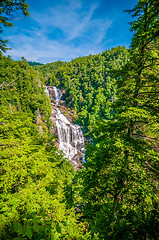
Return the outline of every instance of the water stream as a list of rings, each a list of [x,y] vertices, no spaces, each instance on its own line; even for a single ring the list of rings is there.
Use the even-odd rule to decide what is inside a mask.
[[[55,112],[56,124],[57,133],[58,137],[58,141],[59,145],[58,149],[63,151],[63,152],[68,159],[72,162],[75,168],[77,168],[79,163],[79,158],[81,162],[84,162],[85,149],[84,146],[84,138],[83,133],[81,127],[75,124],[72,124],[62,113],[59,108],[60,108],[60,100],[62,96],[62,92],[57,88],[54,86],[52,87],[46,87],[45,91],[46,93],[50,98],[51,103],[52,107],[52,112]]]

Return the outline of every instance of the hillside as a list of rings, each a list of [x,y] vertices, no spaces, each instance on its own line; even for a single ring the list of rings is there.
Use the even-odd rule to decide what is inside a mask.
[[[51,235],[56,235],[58,240],[65,235],[66,238],[87,239],[87,235],[83,238],[81,234],[83,230],[77,222],[72,206],[74,205],[71,192],[72,187],[72,183],[75,173],[71,164],[60,155],[57,154],[57,149],[54,145],[55,138],[51,133],[51,123],[50,119],[51,111],[51,107],[50,102],[44,91],[40,76],[31,68],[25,60],[16,62],[0,54],[0,63],[1,67],[0,72],[0,99],[1,103],[0,108],[0,174],[1,178],[0,185],[0,191],[1,195],[0,208],[1,213],[0,218],[0,238],[5,240],[14,239],[50,239]]]
[[[85,57],[81,57],[73,60],[67,63],[57,62],[48,64],[41,66],[37,66],[35,69],[41,73],[45,79],[45,83],[46,85],[59,87],[61,89],[65,92],[63,100],[65,100],[67,106],[73,108],[76,116],[76,122],[84,127],[84,131],[87,132],[90,124],[96,124],[96,119],[106,119],[111,117],[112,113],[109,109],[110,102],[114,101],[116,97],[116,91],[117,89],[115,83],[116,79],[113,75],[112,70],[118,69],[124,65],[125,65],[128,59],[128,50],[123,47],[117,47],[106,51],[101,54],[95,55],[90,55]]]
[[[127,11],[133,18],[130,24],[133,35],[129,50],[121,45],[98,54],[75,58],[69,62],[58,61],[41,65],[33,62],[31,67],[23,56],[20,61],[13,61],[10,56],[6,57],[0,52],[0,215],[0,239],[7,240],[158,240],[159,212],[158,202],[159,150],[159,27],[159,6],[157,0],[138,0],[133,9]],[[71,11],[64,15],[64,7],[60,15],[61,3],[55,1],[56,18],[49,18],[53,8],[49,7],[50,11],[46,11],[48,19],[41,18],[38,14],[28,21],[33,23],[25,36],[23,26],[22,37],[26,37],[24,42],[25,46],[24,53],[30,53],[30,59],[41,59],[33,55],[41,56],[42,52],[39,47],[51,44],[51,48],[46,48],[48,56],[42,58],[48,60],[50,55],[57,52],[55,45],[60,47],[59,52],[66,55],[68,48],[64,49],[64,42],[77,46],[79,39],[74,37],[82,36],[82,40],[86,40],[87,33],[103,35],[95,29],[104,30],[105,35],[111,31],[115,22],[107,21],[109,29],[103,28],[106,18],[99,18],[102,11],[101,1],[94,5],[81,1],[73,2],[76,6],[69,5]],[[14,16],[20,11],[23,17],[29,16],[29,6],[25,0],[17,1],[2,0],[0,4],[0,34],[7,27],[13,26]],[[71,35],[67,24],[77,17],[79,12],[87,3],[91,9],[84,8],[83,13],[71,30]],[[7,49],[8,41],[0,37],[0,48],[4,53]],[[105,40],[112,40],[98,37],[98,43]],[[33,42],[33,32],[39,40]],[[12,35],[13,39],[18,44],[19,38]],[[16,48],[12,53],[20,54]],[[112,32],[119,38],[118,31]],[[40,6],[40,12],[43,8],[39,3],[36,8]],[[80,18],[85,20],[78,24]],[[110,1],[106,6],[109,10]],[[63,55],[58,58],[63,60]],[[98,28],[93,27],[97,23]],[[36,47],[38,42],[38,52]]]

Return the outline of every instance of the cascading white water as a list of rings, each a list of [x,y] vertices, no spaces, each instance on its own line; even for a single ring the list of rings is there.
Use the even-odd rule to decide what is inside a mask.
[[[46,86],[45,89],[46,90],[44,90],[47,96],[49,97],[49,92]]]
[[[74,125],[70,123],[67,119],[61,112],[58,108],[57,110],[56,121],[56,125],[58,134],[59,142],[59,150],[63,150],[63,151],[67,157],[71,160],[73,156],[77,154],[79,150],[84,144],[84,139],[83,134],[81,129],[78,125]]]
[[[61,89],[59,89],[54,86],[52,87],[54,94],[54,101],[55,99],[57,106],[59,102],[59,100],[60,100],[62,96],[62,92],[59,90]]]
[[[84,138],[83,133],[81,129],[78,125],[70,123],[68,119],[63,115],[57,105],[58,105],[62,96],[60,89],[58,89],[54,86],[55,87],[46,87],[47,91],[46,89],[45,91],[48,96],[48,92],[52,105],[53,110],[54,112],[56,108],[56,125],[58,137],[59,146],[58,148],[63,151],[66,157],[73,161],[75,168],[77,164],[74,160],[75,156],[78,155],[81,157],[83,162],[84,162],[85,149],[84,146]],[[56,105],[52,102],[55,101]]]

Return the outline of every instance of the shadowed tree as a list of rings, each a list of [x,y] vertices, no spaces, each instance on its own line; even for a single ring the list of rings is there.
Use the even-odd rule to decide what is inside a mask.
[[[156,1],[143,0],[139,0],[133,10],[129,11],[136,20],[131,23],[131,28],[134,33],[131,46],[129,62],[121,69],[115,72],[116,75],[123,77],[117,81],[118,93],[118,98],[113,106],[116,111],[114,120],[100,122],[94,129],[97,144],[89,147],[87,153],[88,159],[85,168],[81,171],[83,186],[82,195],[86,204],[85,212],[93,232],[100,234],[101,239],[111,239],[115,240],[120,239],[124,240],[133,239],[153,240],[157,239],[157,227],[159,222],[158,207],[157,203],[159,160],[159,113],[158,109],[159,97],[159,80],[158,76],[159,66],[159,54],[158,19],[159,6]]]
[[[13,21],[16,20],[17,20],[22,17],[17,17],[17,15],[21,14],[24,16],[29,16],[29,10],[28,12],[29,6],[25,0],[1,0],[0,3],[0,32],[1,34],[4,30],[4,27],[12,27],[13,25]],[[3,40],[5,39],[0,38],[0,50],[4,52],[8,49],[6,44],[8,40]]]

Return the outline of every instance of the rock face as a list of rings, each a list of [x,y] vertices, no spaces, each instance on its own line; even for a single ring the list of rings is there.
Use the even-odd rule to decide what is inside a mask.
[[[70,121],[61,111],[64,107],[62,102],[62,106],[60,103],[62,95],[62,92],[54,86],[53,87],[47,86],[45,91],[46,93],[50,98],[52,109],[52,114],[51,118],[53,122],[52,133],[56,134],[58,137],[58,149],[63,151],[64,155],[70,160],[76,170],[81,166],[82,168],[82,162],[84,162],[85,149],[84,146],[84,138],[83,133],[81,129],[78,125],[71,123]]]

